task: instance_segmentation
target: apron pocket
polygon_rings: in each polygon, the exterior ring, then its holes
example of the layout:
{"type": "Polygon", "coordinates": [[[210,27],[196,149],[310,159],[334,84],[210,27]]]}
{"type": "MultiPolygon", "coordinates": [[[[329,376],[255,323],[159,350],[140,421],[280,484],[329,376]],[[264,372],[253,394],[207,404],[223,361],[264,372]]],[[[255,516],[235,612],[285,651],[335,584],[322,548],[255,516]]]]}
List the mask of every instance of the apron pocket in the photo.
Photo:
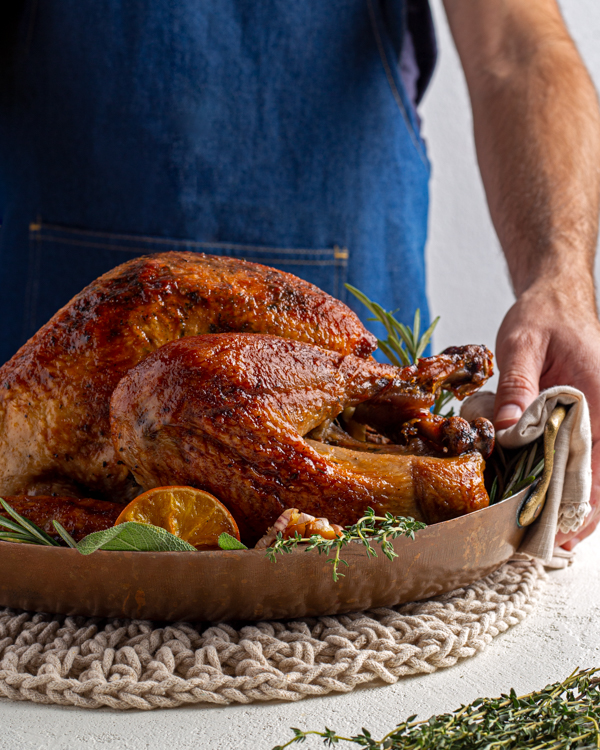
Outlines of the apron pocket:
{"type": "Polygon", "coordinates": [[[198,252],[234,257],[263,264],[291,273],[312,283],[331,295],[345,302],[346,294],[345,285],[348,262],[348,249],[336,246],[318,249],[277,248],[217,242],[213,243],[88,231],[40,223],[30,225],[29,236],[29,259],[23,336],[29,338],[75,295],[100,275],[134,257],[173,250],[198,252]]]}

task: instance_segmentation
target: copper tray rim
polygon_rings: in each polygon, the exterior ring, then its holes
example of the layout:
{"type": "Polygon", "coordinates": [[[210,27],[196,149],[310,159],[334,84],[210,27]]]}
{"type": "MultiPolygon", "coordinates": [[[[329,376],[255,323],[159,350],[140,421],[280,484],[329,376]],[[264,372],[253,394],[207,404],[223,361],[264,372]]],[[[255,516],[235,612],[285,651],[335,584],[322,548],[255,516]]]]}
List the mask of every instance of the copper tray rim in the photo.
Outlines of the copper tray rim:
{"type": "Polygon", "coordinates": [[[0,580],[0,606],[27,611],[53,612],[58,615],[139,619],[154,621],[219,622],[281,620],[334,615],[428,599],[468,585],[495,571],[518,550],[526,529],[518,524],[518,515],[530,487],[518,494],[494,505],[448,521],[430,525],[415,534],[414,539],[401,535],[391,542],[397,556],[390,561],[374,543],[375,557],[368,556],[360,541],[344,546],[340,558],[349,564],[340,568],[344,576],[334,581],[330,555],[321,554],[302,545],[290,553],[278,555],[274,564],[269,560],[264,549],[181,552],[99,551],[85,556],[72,548],[36,545],[29,551],[28,545],[6,542],[0,545],[0,563],[5,574],[0,580]]]}
{"type": "MultiPolygon", "coordinates": [[[[89,555],[83,555],[73,548],[38,545],[30,545],[36,547],[37,552],[42,550],[46,553],[88,557],[99,560],[109,555],[111,560],[117,555],[121,555],[146,557],[150,554],[155,555],[185,558],[196,559],[224,555],[228,558],[232,555],[253,553],[253,557],[266,556],[266,549],[258,549],[254,548],[231,550],[216,549],[214,550],[174,551],[107,550],[97,550],[89,555]]],[[[535,487],[535,483],[516,494],[498,502],[459,517],[428,525],[423,529],[417,531],[415,535],[426,532],[431,529],[443,526],[448,529],[467,516],[474,517],[507,503],[517,503],[515,522],[519,528],[523,528],[519,521],[521,510],[535,487]]],[[[292,552],[286,553],[286,557],[292,558],[297,555],[308,553],[323,558],[317,550],[307,550],[305,543],[293,549],[292,552]]],[[[353,541],[343,549],[346,551],[362,551],[363,545],[357,541],[353,541]]],[[[2,549],[6,547],[22,549],[26,545],[16,542],[1,541],[2,549]]],[[[393,541],[404,540],[415,541],[408,537],[401,535],[393,541]]],[[[532,525],[538,521],[537,517],[532,525]]]]}

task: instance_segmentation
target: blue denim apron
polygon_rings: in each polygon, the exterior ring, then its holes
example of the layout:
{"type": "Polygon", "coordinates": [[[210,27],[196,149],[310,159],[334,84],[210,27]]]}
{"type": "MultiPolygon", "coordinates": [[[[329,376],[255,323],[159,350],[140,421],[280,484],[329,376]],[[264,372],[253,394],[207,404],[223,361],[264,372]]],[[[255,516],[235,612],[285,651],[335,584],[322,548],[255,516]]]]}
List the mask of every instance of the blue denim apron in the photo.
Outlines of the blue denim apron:
{"type": "Polygon", "coordinates": [[[343,287],[347,281],[407,321],[418,306],[427,320],[424,254],[427,221],[429,165],[412,102],[408,98],[399,73],[399,44],[407,14],[402,0],[380,5],[378,0],[90,0],[24,0],[14,12],[14,32],[0,65],[0,312],[0,360],[6,359],[84,285],[109,269],[138,255],[167,250],[188,250],[233,256],[259,262],[299,275],[351,305],[365,319],[365,312],[343,287]]]}

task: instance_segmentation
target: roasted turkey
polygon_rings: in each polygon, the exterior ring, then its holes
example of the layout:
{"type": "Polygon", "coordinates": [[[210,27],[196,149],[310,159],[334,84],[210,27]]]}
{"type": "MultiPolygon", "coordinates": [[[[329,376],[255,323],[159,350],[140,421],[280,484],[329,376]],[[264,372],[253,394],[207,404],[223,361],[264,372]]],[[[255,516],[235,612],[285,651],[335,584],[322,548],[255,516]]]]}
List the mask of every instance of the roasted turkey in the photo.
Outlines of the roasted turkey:
{"type": "Polygon", "coordinates": [[[493,427],[485,419],[469,423],[459,417],[432,416],[430,409],[442,387],[461,398],[478,389],[492,373],[491,355],[483,346],[456,347],[404,369],[377,363],[370,355],[377,342],[347,307],[312,285],[286,273],[244,261],[201,254],[172,252],[134,259],[99,278],[59,311],[0,371],[0,496],[12,496],[22,513],[46,527],[54,516],[77,535],[112,524],[121,504],[146,489],[167,484],[188,484],[211,491],[230,508],[248,540],[256,539],[289,506],[343,525],[354,522],[367,506],[435,523],[483,507],[489,502],[483,483],[484,458],[493,448],[493,427]]]}
{"type": "Polygon", "coordinates": [[[484,507],[489,501],[483,479],[484,458],[493,446],[493,430],[485,419],[471,425],[460,418],[437,419],[428,412],[441,386],[461,397],[475,390],[491,374],[491,356],[484,347],[453,348],[439,356],[419,360],[418,365],[400,368],[272,335],[218,334],[192,337],[166,345],[143,360],[120,381],[111,399],[111,426],[118,455],[144,489],[165,485],[191,485],[212,492],[232,511],[246,540],[257,539],[289,506],[341,525],[354,523],[368,507],[435,523],[484,507]],[[361,443],[356,439],[351,449],[306,437],[346,412],[393,434],[409,421],[415,431],[407,438],[420,440],[420,455],[411,455],[403,445],[361,443]]]}
{"type": "Polygon", "coordinates": [[[367,357],[375,348],[376,340],[345,305],[297,277],[264,266],[230,258],[183,252],[171,252],[138,258],[121,265],[92,283],[63,308],[0,369],[0,495],[32,494],[106,498],[124,503],[140,491],[123,460],[114,451],[110,436],[109,405],[112,392],[121,378],[145,356],[171,341],[198,334],[237,331],[274,334],[321,346],[333,351],[367,357]]]}

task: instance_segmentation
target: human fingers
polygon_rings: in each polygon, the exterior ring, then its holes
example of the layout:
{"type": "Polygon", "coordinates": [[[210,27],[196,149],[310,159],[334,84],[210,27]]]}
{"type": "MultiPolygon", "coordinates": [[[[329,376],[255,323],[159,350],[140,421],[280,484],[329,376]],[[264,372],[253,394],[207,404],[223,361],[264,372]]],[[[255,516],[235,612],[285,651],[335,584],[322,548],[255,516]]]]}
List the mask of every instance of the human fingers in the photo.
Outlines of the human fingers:
{"type": "Polygon", "coordinates": [[[504,429],[516,423],[524,411],[539,394],[539,383],[544,363],[545,346],[541,336],[536,335],[536,331],[526,324],[520,314],[520,305],[518,301],[506,316],[498,333],[496,345],[496,353],[500,374],[495,404],[494,423],[496,429],[504,429]]]}

